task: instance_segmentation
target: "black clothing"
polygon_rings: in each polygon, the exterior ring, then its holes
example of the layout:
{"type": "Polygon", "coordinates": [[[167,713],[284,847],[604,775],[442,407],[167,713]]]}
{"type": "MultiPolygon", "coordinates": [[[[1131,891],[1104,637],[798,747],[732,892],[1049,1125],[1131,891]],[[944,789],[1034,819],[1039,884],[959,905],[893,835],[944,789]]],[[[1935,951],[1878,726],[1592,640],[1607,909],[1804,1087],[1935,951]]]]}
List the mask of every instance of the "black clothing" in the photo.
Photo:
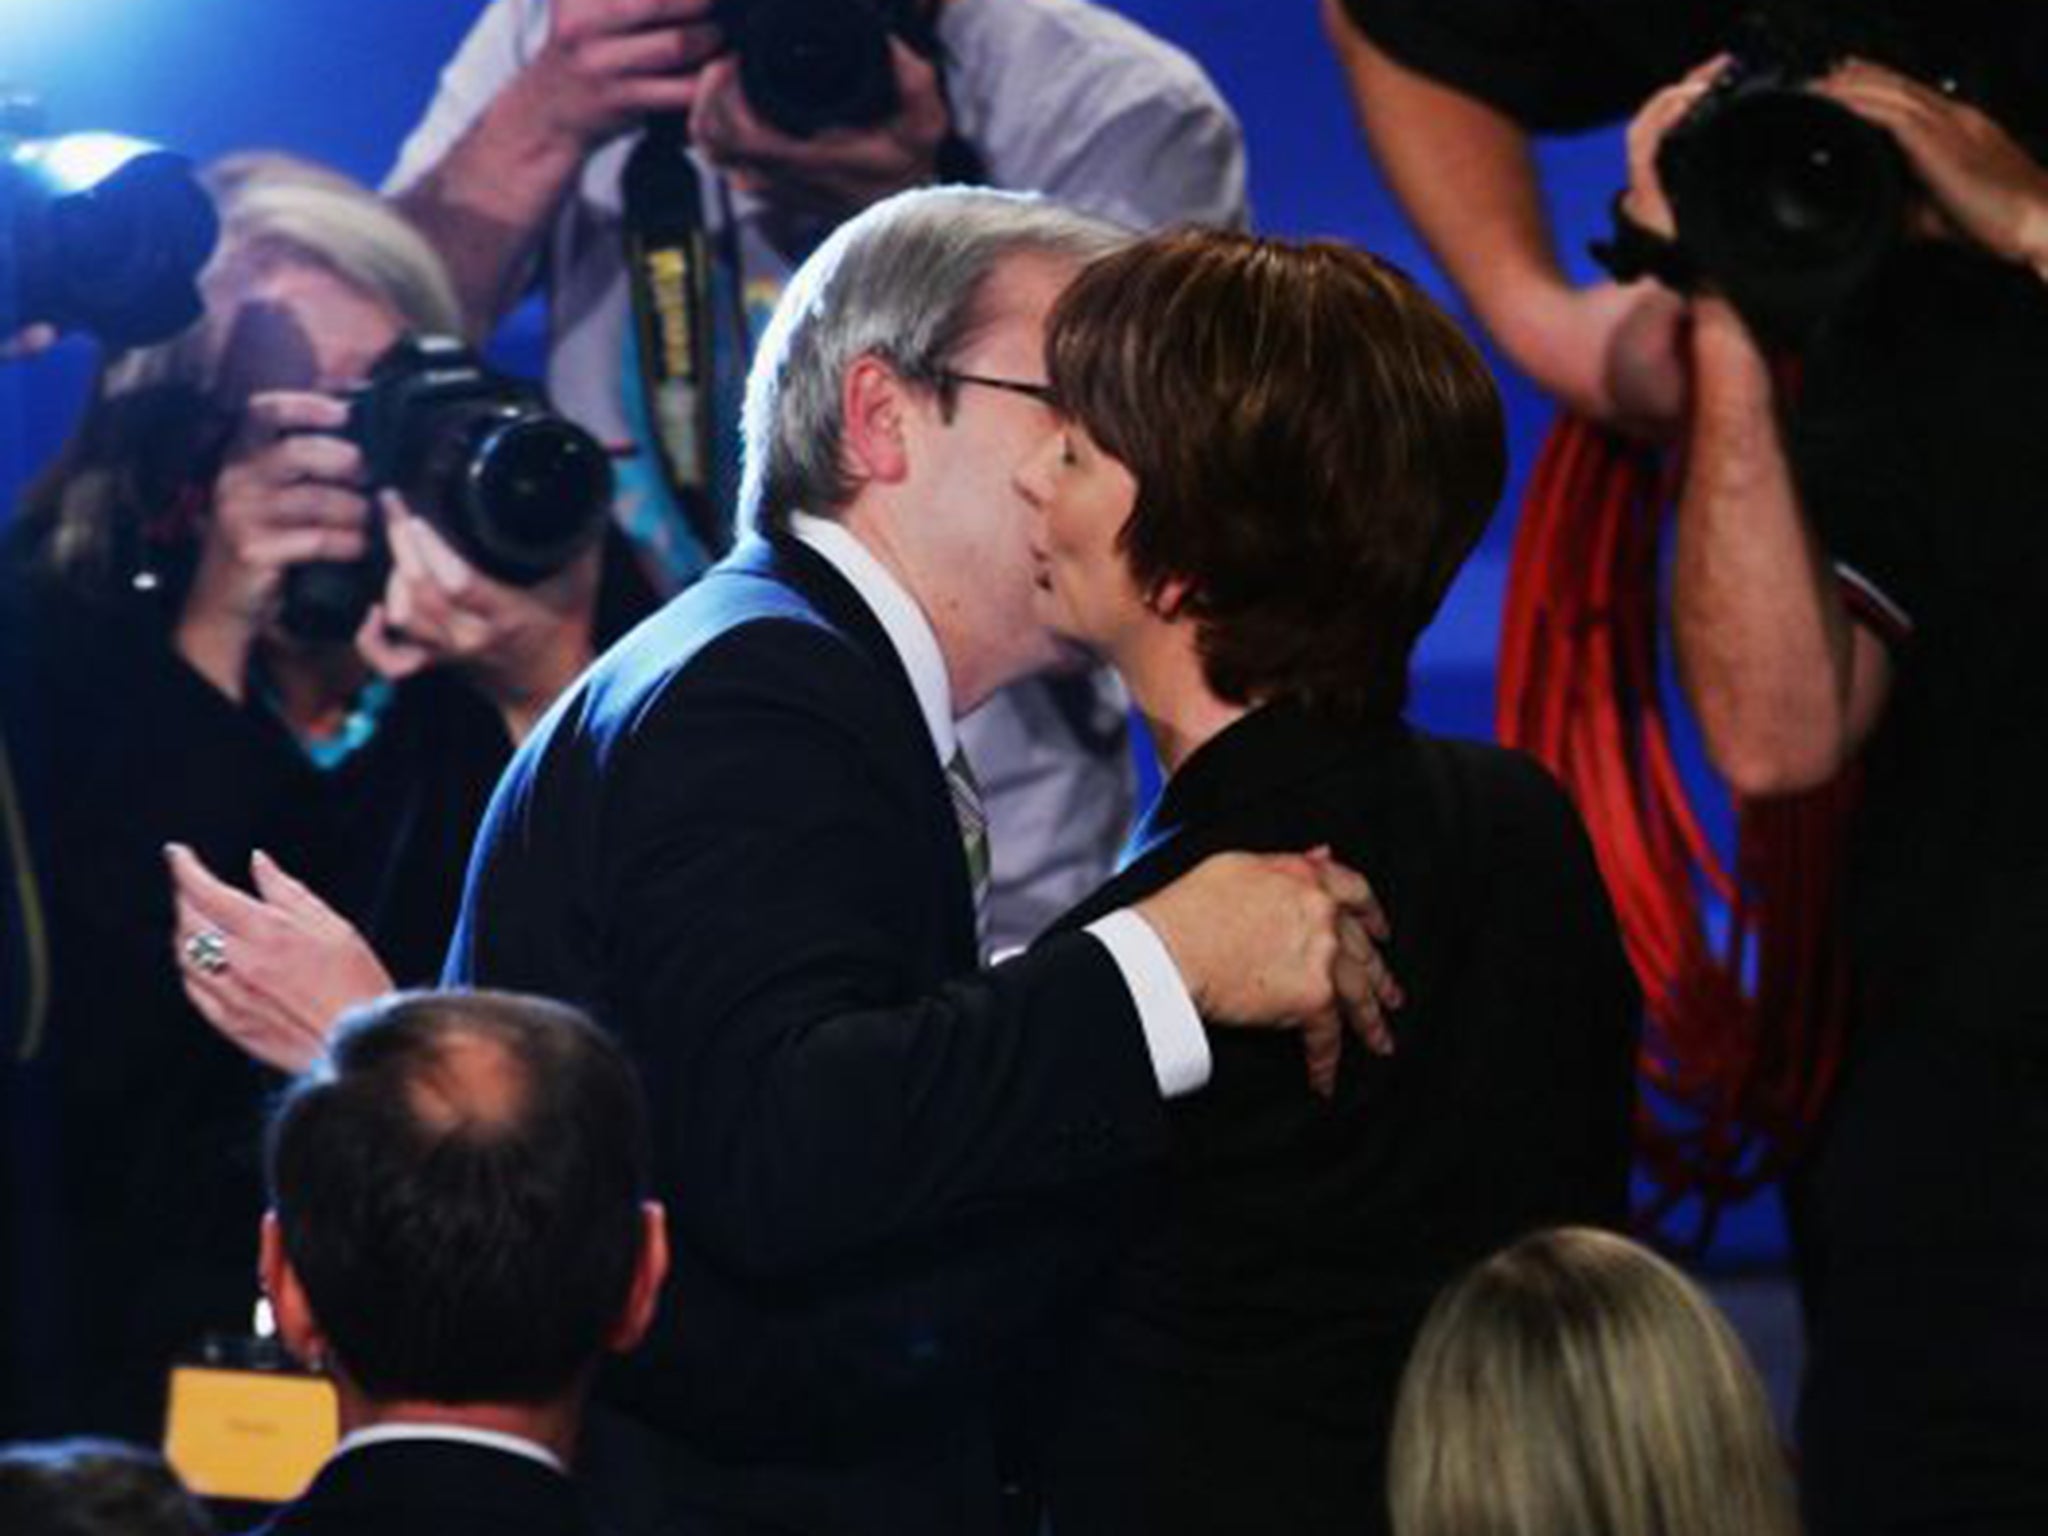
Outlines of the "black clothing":
{"type": "Polygon", "coordinates": [[[2048,1517],[2048,1113],[2048,1003],[2037,974],[2048,931],[2048,717],[2035,704],[2048,664],[2048,292],[2034,274],[1957,245],[1913,244],[1812,346],[1790,442],[1803,505],[1867,602],[1859,609],[1890,646],[1894,678],[1884,715],[1864,754],[1865,788],[1853,839],[1849,902],[1858,1030],[1813,1172],[1823,1302],[1814,1315],[1802,1433],[1811,1521],[1818,1532],[2039,1530],[2048,1517]]]}
{"type": "Polygon", "coordinates": [[[610,1376],[601,1393],[648,1454],[595,1450],[590,1476],[642,1499],[629,1524],[692,1508],[728,1527],[835,1532],[990,1531],[998,1517],[987,1404],[992,1376],[1065,1269],[1072,1238],[1037,1214],[1040,1198],[1158,1151],[1165,1134],[1157,1087],[1130,996],[1102,945],[1068,933],[980,974],[965,856],[942,770],[908,678],[876,619],[827,561],[792,539],[746,544],[605,655],[517,754],[482,827],[447,979],[546,992],[583,1004],[627,1042],[652,1097],[657,1179],[675,1220],[672,1291],[648,1343],[610,1376]]]}
{"type": "Polygon", "coordinates": [[[1628,119],[1654,93],[1717,53],[1740,45],[1751,19],[1884,62],[1925,80],[1954,79],[1967,95],[2015,132],[2029,131],[2039,143],[2048,122],[2038,83],[2048,78],[2048,8],[2002,0],[1343,0],[1349,16],[1380,48],[1408,67],[1488,103],[1534,132],[1574,131],[1628,119]]]}
{"type": "Polygon", "coordinates": [[[553,1469],[520,1455],[490,1447],[427,1439],[384,1442],[357,1447],[328,1461],[299,1499],[284,1507],[248,1536],[597,1536],[598,1530],[575,1484],[553,1469]]]}
{"type": "Polygon", "coordinates": [[[1635,996],[1609,904],[1578,817],[1554,782],[1530,760],[1498,749],[1431,738],[1394,723],[1370,729],[1335,727],[1282,703],[1253,711],[1204,744],[1172,778],[1138,836],[1136,860],[1066,921],[1073,924],[1144,897],[1219,850],[1294,851],[1324,844],[1370,878],[1394,925],[1389,959],[1407,994],[1390,1060],[1349,1046],[1334,1103],[1308,1090],[1297,1038],[1258,1031],[1212,1031],[1215,1075],[1208,1089],[1172,1106],[1170,1162],[1132,1201],[1127,1246],[1104,1293],[1085,1301],[1049,1477],[1052,1526],[1061,1533],[1282,1531],[1352,1536],[1386,1527],[1384,1459],[1398,1377],[1429,1302],[1452,1276],[1535,1227],[1568,1222],[1618,1227],[1626,1221],[1636,1029],[1635,996]]]}
{"type": "Polygon", "coordinates": [[[1791,445],[1802,498],[1831,554],[1883,602],[1864,611],[1893,648],[1895,679],[1883,718],[1864,755],[1866,776],[1848,892],[1864,1025],[1963,1031],[2048,1051],[2048,991],[2038,981],[2041,948],[2048,935],[2048,713],[2035,705],[2048,668],[2048,289],[2033,272],[1953,244],[1913,243],[1811,349],[1791,445]]]}
{"type": "Polygon", "coordinates": [[[251,851],[265,848],[355,922],[402,982],[430,982],[453,918],[470,837],[510,746],[496,712],[465,687],[433,674],[400,684],[372,740],[335,771],[317,771],[264,705],[235,705],[182,662],[145,601],[92,601],[44,577],[19,577],[4,626],[9,749],[33,778],[40,883],[55,977],[49,1030],[31,1062],[8,1067],[10,1136],[33,1140],[8,1175],[14,1198],[4,1260],[13,1272],[1,1418],[5,1436],[97,1431],[149,1442],[159,1437],[165,1368],[206,1330],[246,1331],[254,1298],[255,1227],[262,1208],[259,1141],[263,1096],[281,1080],[219,1036],[184,1000],[171,947],[173,915],[162,844],[185,841],[226,878],[245,881],[251,851]]]}
{"type": "Polygon", "coordinates": [[[1493,106],[1536,132],[1579,130],[1627,118],[1650,96],[1722,48],[1741,0],[1344,0],[1345,8],[1360,30],[1399,62],[1493,106]]]}

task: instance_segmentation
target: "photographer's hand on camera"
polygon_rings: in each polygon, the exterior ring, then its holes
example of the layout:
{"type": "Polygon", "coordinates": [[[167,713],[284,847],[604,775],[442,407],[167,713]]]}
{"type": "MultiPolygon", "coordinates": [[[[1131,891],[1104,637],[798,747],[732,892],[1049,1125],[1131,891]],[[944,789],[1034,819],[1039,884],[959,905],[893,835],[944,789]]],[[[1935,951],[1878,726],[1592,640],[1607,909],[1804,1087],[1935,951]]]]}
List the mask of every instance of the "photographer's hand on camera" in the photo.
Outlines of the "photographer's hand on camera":
{"type": "Polygon", "coordinates": [[[1815,89],[1889,131],[1906,156],[1921,184],[1955,233],[2002,258],[2031,266],[2048,279],[2048,171],[1991,118],[1972,106],[1874,63],[1852,59],[1823,79],[1815,89]]]}
{"type": "Polygon", "coordinates": [[[443,255],[474,336],[486,333],[517,296],[534,243],[590,154],[609,139],[634,129],[652,114],[688,114],[697,95],[700,67],[725,45],[712,17],[716,0],[554,0],[547,42],[439,163],[395,199],[443,255]]]}
{"type": "Polygon", "coordinates": [[[1695,107],[1728,65],[1727,55],[1719,55],[1695,67],[1680,80],[1652,95],[1629,123],[1625,136],[1628,182],[1622,198],[1622,211],[1631,221],[1652,235],[1671,240],[1676,234],[1675,220],[1657,168],[1657,154],[1667,133],[1695,107]]]}
{"type": "Polygon", "coordinates": [[[326,394],[277,390],[252,396],[227,460],[212,489],[198,565],[176,627],[174,643],[187,662],[224,695],[239,702],[245,696],[250,655],[258,637],[277,612],[285,570],[306,561],[353,561],[365,553],[370,506],[361,485],[362,461],[355,445],[336,434],[347,420],[347,406],[326,394]]]}
{"type": "Polygon", "coordinates": [[[522,739],[559,693],[590,661],[600,553],[594,547],[555,575],[523,589],[494,581],[464,561],[426,520],[413,514],[396,492],[385,492],[379,499],[392,567],[382,600],[370,610],[357,636],[357,648],[372,667],[387,677],[401,678],[435,665],[453,666],[498,710],[514,743],[522,739]]]}
{"type": "Polygon", "coordinates": [[[798,222],[838,221],[891,194],[933,181],[938,151],[951,125],[934,66],[897,39],[890,46],[900,107],[888,120],[870,127],[829,126],[808,139],[793,137],[764,120],[743,94],[737,60],[727,55],[702,68],[689,120],[692,139],[734,185],[761,198],[776,213],[798,222]]]}

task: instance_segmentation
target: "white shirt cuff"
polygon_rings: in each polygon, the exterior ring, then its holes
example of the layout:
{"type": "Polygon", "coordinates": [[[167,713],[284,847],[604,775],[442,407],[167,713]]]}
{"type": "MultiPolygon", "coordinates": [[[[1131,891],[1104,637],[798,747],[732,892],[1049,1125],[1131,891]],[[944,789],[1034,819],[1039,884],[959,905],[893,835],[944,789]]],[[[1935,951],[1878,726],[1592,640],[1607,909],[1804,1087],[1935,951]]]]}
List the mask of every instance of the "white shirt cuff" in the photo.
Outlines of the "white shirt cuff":
{"type": "Polygon", "coordinates": [[[1121,973],[1137,1011],[1160,1091],[1165,1099],[1179,1098],[1204,1086],[1211,1076],[1212,1061],[1204,1030],[1184,982],[1165,945],[1148,922],[1134,910],[1125,907],[1092,922],[1084,929],[1104,945],[1121,973]]]}

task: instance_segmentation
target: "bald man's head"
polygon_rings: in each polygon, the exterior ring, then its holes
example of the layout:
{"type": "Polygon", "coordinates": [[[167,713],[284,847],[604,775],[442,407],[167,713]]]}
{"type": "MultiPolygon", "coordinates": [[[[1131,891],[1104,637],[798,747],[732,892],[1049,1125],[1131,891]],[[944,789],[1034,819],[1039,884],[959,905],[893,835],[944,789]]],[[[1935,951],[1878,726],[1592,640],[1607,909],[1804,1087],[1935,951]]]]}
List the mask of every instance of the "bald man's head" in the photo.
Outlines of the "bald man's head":
{"type": "Polygon", "coordinates": [[[285,1257],[302,1286],[337,1365],[368,1398],[453,1403],[546,1401],[573,1389],[606,1344],[630,1289],[642,1239],[648,1156],[644,1112],[633,1072],[615,1043],[572,1008],[534,998],[486,992],[400,994],[353,1013],[338,1029],[328,1057],[292,1087],[273,1116],[267,1152],[271,1191],[285,1257]]]}

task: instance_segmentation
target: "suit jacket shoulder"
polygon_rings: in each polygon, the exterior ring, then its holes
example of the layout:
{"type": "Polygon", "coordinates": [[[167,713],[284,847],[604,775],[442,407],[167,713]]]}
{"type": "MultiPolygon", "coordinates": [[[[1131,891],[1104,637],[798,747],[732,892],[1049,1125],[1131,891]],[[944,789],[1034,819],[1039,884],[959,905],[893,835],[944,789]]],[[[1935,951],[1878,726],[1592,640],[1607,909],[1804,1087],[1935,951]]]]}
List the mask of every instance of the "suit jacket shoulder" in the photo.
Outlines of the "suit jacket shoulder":
{"type": "Polygon", "coordinates": [[[300,1498],[282,1509],[249,1536],[599,1536],[575,1483],[547,1466],[508,1451],[447,1441],[421,1440],[390,1442],[361,1447],[330,1460],[300,1498]]]}

